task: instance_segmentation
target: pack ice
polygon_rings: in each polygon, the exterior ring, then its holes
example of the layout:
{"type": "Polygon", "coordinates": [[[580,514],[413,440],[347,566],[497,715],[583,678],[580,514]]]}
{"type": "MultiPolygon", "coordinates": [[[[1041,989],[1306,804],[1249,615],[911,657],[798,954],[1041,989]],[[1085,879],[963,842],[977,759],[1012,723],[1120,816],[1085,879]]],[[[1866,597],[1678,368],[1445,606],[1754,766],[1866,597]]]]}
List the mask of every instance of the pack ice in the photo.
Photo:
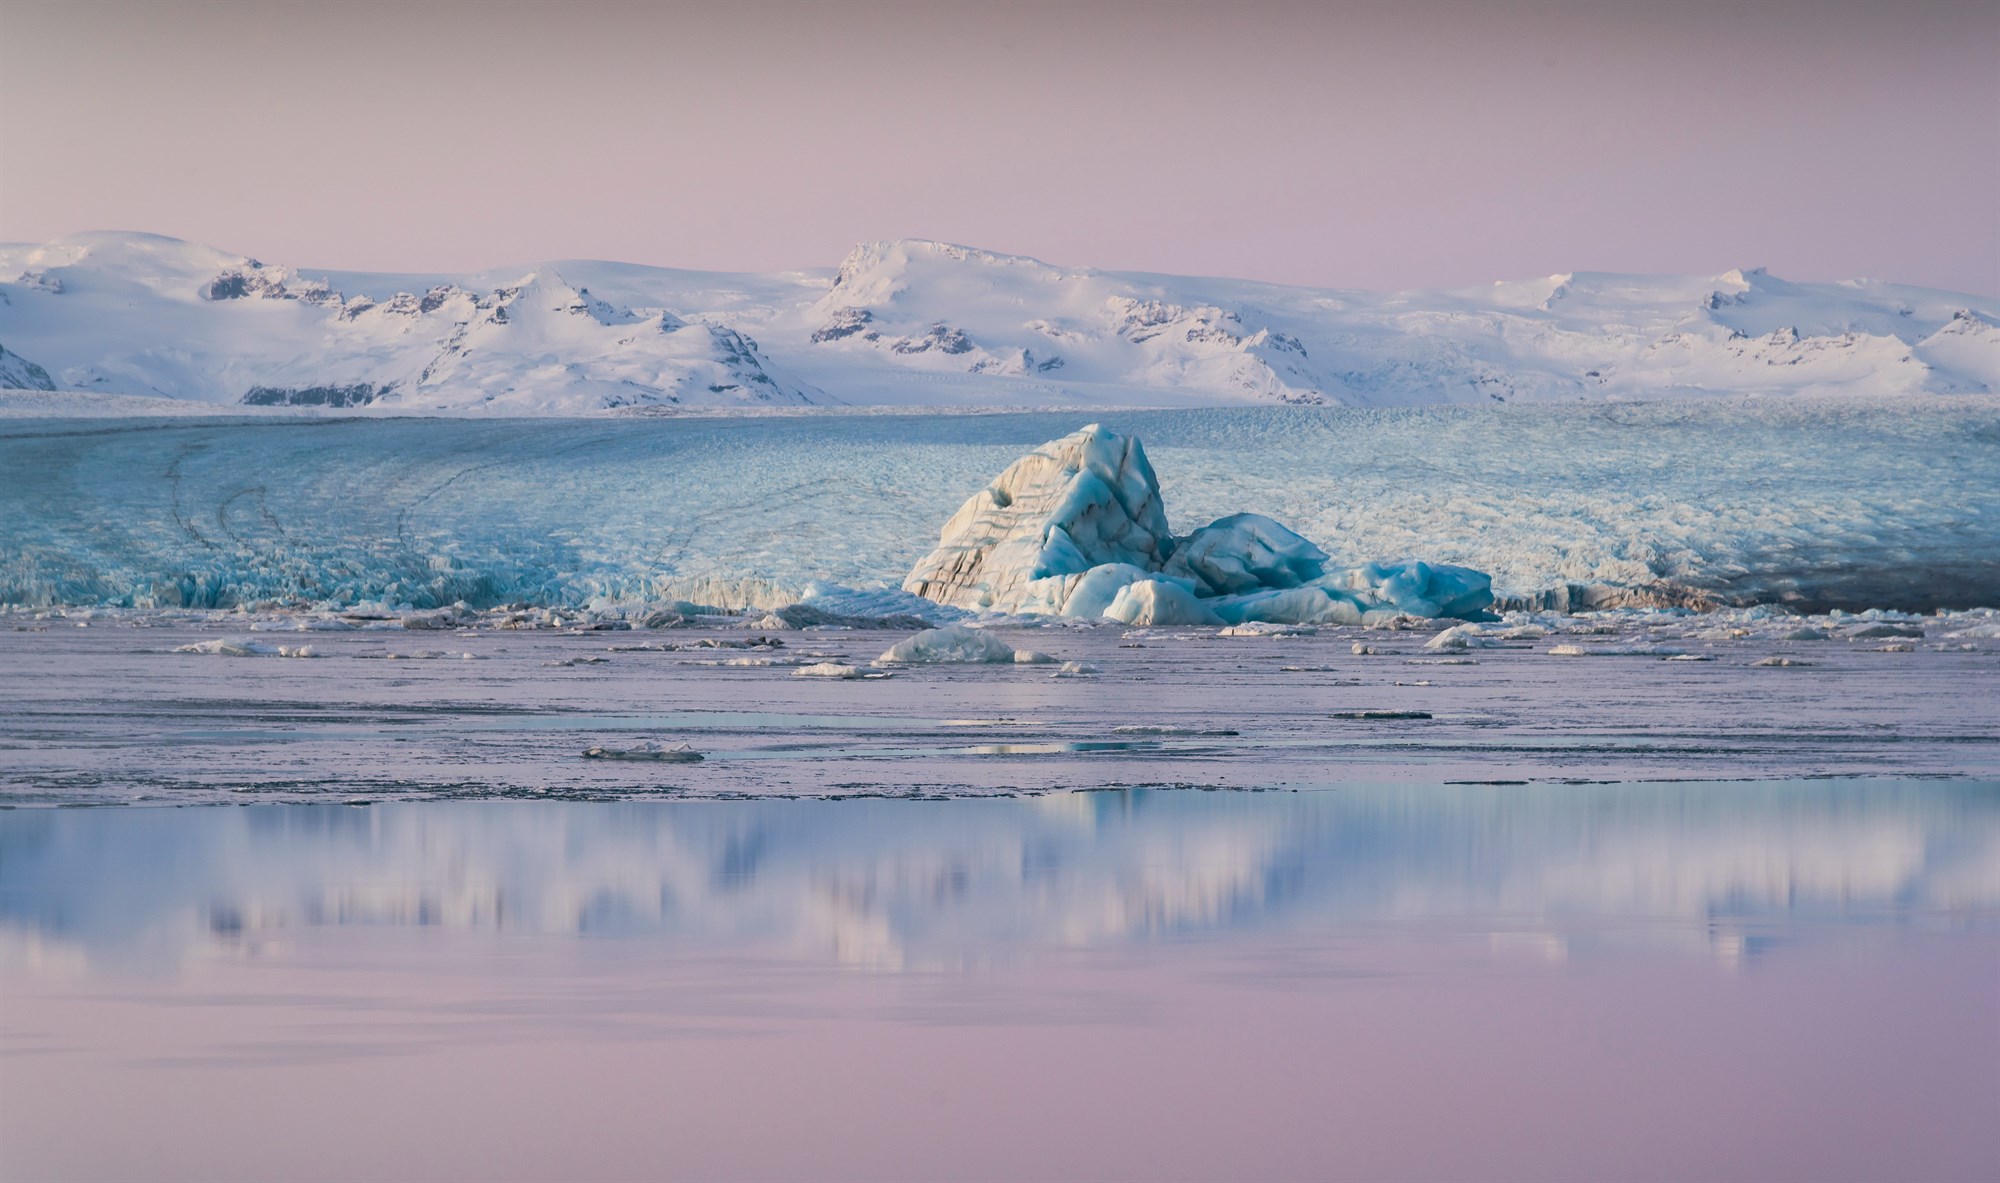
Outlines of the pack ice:
{"type": "Polygon", "coordinates": [[[905,590],[945,605],[969,610],[1116,619],[1132,625],[1359,624],[1390,615],[1478,618],[1493,604],[1490,576],[1470,568],[1416,561],[1373,563],[1353,570],[1329,571],[1326,552],[1271,518],[1252,513],[1230,514],[1177,539],[1169,529],[1156,476],[1139,441],[1093,424],[1023,455],[960,507],[944,526],[938,546],[915,565],[904,584],[905,590]]]}

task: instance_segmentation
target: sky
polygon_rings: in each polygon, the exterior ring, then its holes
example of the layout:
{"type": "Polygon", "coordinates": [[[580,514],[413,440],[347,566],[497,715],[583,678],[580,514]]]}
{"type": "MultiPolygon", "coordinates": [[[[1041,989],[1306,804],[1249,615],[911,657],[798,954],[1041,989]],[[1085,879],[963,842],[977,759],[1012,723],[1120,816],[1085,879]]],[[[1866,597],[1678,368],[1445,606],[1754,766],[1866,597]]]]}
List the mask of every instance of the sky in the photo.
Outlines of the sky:
{"type": "Polygon", "coordinates": [[[0,0],[0,241],[35,241],[91,229],[150,230],[298,266],[443,273],[548,259],[592,257],[698,269],[760,271],[834,266],[855,241],[924,236],[1078,265],[1368,289],[1447,287],[1581,270],[1705,273],[1759,265],[1790,279],[1880,278],[1995,296],[2000,281],[2000,4],[1963,2],[1387,3],[894,3],[881,0],[712,4],[164,0],[0,0]]]}

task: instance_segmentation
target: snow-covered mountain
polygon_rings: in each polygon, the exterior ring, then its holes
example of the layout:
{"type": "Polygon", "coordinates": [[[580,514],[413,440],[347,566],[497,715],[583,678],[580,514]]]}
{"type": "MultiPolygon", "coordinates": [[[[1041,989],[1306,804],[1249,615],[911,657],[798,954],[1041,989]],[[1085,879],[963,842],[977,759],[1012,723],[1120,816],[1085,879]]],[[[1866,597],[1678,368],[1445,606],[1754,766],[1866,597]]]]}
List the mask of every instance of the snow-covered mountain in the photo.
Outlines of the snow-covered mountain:
{"type": "Polygon", "coordinates": [[[1254,402],[1391,405],[1713,394],[1835,394],[1871,397],[2000,391],[2000,300],[1878,282],[1793,283],[1754,269],[1704,277],[1573,274],[1446,292],[1368,293],[1073,268],[924,240],[861,244],[835,270],[749,275],[692,272],[595,261],[566,261],[464,276],[368,274],[283,267],[156,235],[95,233],[0,250],[0,386],[155,395],[217,403],[563,414],[632,406],[901,405],[1180,405],[1254,402]]]}

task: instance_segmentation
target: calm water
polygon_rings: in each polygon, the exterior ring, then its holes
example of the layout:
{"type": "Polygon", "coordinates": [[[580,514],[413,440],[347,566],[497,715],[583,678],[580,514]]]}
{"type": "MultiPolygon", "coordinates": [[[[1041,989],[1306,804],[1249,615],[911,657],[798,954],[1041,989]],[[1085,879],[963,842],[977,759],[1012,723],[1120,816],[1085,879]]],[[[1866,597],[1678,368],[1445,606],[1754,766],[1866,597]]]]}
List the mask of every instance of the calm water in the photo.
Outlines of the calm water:
{"type": "Polygon", "coordinates": [[[2000,1164],[2000,784],[1961,779],[1465,787],[1350,784],[1320,792],[1115,791],[951,801],[421,802],[193,809],[0,810],[0,1172],[8,1178],[1169,1178],[1984,1179],[2000,1164]]]}

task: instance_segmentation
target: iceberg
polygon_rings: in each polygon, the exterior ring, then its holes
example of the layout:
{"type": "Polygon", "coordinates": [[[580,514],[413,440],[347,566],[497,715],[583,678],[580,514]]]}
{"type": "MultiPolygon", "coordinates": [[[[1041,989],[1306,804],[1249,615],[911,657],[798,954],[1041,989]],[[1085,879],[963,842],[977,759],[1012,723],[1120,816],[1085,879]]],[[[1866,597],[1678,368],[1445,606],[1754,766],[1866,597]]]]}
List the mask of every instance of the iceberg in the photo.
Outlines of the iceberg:
{"type": "Polygon", "coordinates": [[[1142,574],[1159,570],[1173,547],[1155,476],[1139,443],[1092,425],[1016,459],[994,482],[965,502],[944,527],[938,547],[917,563],[904,583],[904,590],[942,604],[975,610],[1024,611],[1033,603],[1059,613],[1075,585],[1062,577],[1080,577],[1101,566],[1131,567],[1142,574]]]}
{"type": "Polygon", "coordinates": [[[1137,626],[1201,626],[1358,624],[1387,615],[1483,619],[1493,603],[1490,575],[1469,568],[1417,561],[1377,562],[1346,571],[1328,571],[1329,556],[1319,546],[1269,517],[1253,513],[1231,514],[1178,538],[1169,529],[1156,476],[1139,441],[1093,424],[1023,455],[955,512],[942,529],[937,546],[911,569],[903,590],[939,604],[972,611],[1106,618],[1137,626]]]}

